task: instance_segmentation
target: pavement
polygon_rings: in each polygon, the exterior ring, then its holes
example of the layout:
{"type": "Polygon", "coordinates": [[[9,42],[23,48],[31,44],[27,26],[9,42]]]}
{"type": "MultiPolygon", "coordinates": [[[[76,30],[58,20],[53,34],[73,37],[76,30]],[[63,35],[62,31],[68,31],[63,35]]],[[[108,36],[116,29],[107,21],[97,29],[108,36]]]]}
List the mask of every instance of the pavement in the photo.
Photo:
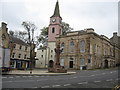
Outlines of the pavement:
{"type": "MultiPolygon", "coordinates": [[[[67,71],[67,73],[52,73],[47,71],[49,70],[44,69],[46,70],[42,69],[44,70],[40,69],[36,69],[32,70],[32,74],[31,72],[30,74],[31,70],[13,70],[7,73],[7,75],[69,75],[77,73],[72,71],[67,71]]],[[[4,75],[4,74],[3,73],[3,75],[4,75]]]]}

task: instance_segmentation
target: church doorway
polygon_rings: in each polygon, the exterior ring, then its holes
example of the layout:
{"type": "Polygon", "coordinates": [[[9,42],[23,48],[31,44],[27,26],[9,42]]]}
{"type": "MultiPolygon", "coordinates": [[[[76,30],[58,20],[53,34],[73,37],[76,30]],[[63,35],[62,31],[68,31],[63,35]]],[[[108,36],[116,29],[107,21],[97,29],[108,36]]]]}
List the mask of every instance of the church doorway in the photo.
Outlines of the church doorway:
{"type": "Polygon", "coordinates": [[[49,67],[52,68],[54,63],[53,60],[50,60],[49,63],[49,67]]]}
{"type": "Polygon", "coordinates": [[[105,64],[104,67],[107,68],[108,68],[108,60],[105,60],[105,64]]]}
{"type": "Polygon", "coordinates": [[[71,68],[73,68],[73,61],[70,61],[69,66],[71,68]]]}

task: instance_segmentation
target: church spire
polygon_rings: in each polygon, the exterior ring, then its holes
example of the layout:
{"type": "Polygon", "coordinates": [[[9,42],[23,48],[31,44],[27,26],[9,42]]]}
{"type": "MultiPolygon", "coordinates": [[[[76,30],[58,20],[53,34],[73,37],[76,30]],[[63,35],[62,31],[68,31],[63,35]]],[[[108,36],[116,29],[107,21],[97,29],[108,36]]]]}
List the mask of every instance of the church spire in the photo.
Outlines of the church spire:
{"type": "Polygon", "coordinates": [[[58,0],[57,0],[55,8],[54,13],[52,17],[56,16],[60,17],[59,4],[58,0]]]}

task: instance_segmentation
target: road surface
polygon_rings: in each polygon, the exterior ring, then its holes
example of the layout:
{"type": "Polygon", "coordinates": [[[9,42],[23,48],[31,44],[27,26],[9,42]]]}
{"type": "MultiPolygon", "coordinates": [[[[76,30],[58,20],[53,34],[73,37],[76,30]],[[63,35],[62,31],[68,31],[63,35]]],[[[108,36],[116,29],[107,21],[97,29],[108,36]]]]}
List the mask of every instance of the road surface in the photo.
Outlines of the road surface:
{"type": "Polygon", "coordinates": [[[120,79],[120,77],[118,77],[119,73],[118,75],[118,68],[113,68],[111,69],[94,70],[86,70],[82,71],[78,70],[72,70],[77,72],[76,74],[68,75],[51,76],[37,76],[39,75],[33,76],[24,76],[26,75],[18,76],[19,75],[15,76],[7,75],[2,76],[2,87],[5,88],[112,88],[119,84],[120,86],[120,83],[118,83],[120,79]]]}

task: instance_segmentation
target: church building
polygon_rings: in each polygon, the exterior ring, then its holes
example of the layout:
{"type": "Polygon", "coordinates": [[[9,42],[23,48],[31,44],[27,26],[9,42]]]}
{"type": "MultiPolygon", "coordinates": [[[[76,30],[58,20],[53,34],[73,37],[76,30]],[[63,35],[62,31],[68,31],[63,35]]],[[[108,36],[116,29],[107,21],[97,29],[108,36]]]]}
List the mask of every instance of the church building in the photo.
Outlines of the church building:
{"type": "MultiPolygon", "coordinates": [[[[114,67],[120,64],[120,56],[118,55],[120,52],[120,47],[113,44],[110,39],[103,35],[99,35],[96,33],[95,33],[93,28],[89,28],[84,30],[74,31],[70,32],[65,35],[61,35],[59,38],[58,36],[56,42],[60,42],[60,45],[63,50],[62,51],[60,56],[61,60],[60,58],[61,65],[65,67],[65,68],[78,69],[82,70],[91,69],[107,68],[114,67]]],[[[119,36],[112,34],[116,37],[120,37],[119,36]]]]}
{"type": "Polygon", "coordinates": [[[62,49],[62,51],[60,55],[60,65],[68,69],[78,69],[82,70],[87,69],[104,68],[115,67],[115,66],[120,64],[120,56],[117,54],[120,53],[120,47],[115,45],[114,38],[120,40],[120,37],[116,35],[118,34],[113,34],[114,36],[110,39],[103,35],[99,35],[96,33],[95,32],[93,28],[88,28],[84,30],[73,31],[69,32],[65,35],[62,35],[62,26],[61,21],[62,23],[62,18],[60,15],[59,4],[57,0],[55,7],[54,13],[53,14],[50,18],[50,21],[48,33],[48,45],[44,47],[39,48],[37,51],[36,56],[38,59],[36,62],[36,68],[48,68],[51,62],[52,63],[53,63],[55,58],[55,54],[54,49],[56,48],[56,44],[59,42],[60,42],[60,46],[62,49]]]}

